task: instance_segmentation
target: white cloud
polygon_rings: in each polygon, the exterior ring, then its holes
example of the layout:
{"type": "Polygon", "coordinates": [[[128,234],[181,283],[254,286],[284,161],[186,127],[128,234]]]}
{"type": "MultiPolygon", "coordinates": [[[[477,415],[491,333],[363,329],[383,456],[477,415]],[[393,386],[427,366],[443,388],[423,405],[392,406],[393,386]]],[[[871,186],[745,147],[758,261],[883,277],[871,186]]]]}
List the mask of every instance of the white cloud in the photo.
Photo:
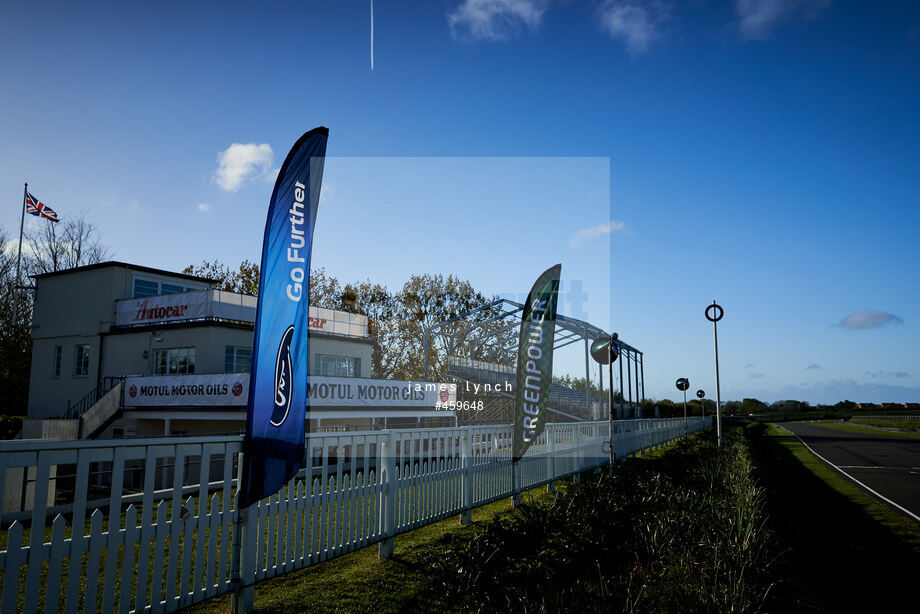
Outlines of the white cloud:
{"type": "Polygon", "coordinates": [[[876,310],[865,310],[863,311],[855,312],[842,319],[838,324],[839,327],[850,330],[859,330],[877,328],[890,324],[895,325],[900,325],[905,322],[901,317],[884,311],[876,310]]]}
{"type": "Polygon", "coordinates": [[[742,34],[745,38],[759,40],[767,38],[778,24],[797,16],[807,19],[812,19],[829,4],[831,0],[736,0],[735,5],[739,20],[739,27],[742,34]]]}
{"type": "Polygon", "coordinates": [[[598,16],[601,28],[613,38],[620,41],[624,44],[631,55],[637,55],[646,51],[654,40],[660,35],[660,26],[666,16],[665,6],[660,2],[637,2],[618,0],[606,0],[598,7],[598,16]]]}
{"type": "Polygon", "coordinates": [[[218,154],[218,168],[214,176],[214,180],[224,191],[233,192],[238,190],[247,182],[260,175],[264,175],[269,172],[273,161],[273,151],[269,144],[246,144],[234,143],[229,147],[218,154]]]}
{"type": "Polygon", "coordinates": [[[616,232],[621,233],[625,230],[625,222],[612,220],[611,221],[594,227],[578,230],[571,238],[569,244],[571,248],[578,248],[594,238],[616,232]]]}
{"type": "Polygon", "coordinates": [[[456,9],[447,16],[452,35],[457,38],[466,38],[488,40],[504,40],[516,34],[523,28],[534,30],[538,27],[550,0],[464,0],[456,9]]]}
{"type": "Polygon", "coordinates": [[[211,212],[212,208],[210,204],[206,203],[199,203],[198,202],[197,207],[198,212],[205,213],[211,212]]]}

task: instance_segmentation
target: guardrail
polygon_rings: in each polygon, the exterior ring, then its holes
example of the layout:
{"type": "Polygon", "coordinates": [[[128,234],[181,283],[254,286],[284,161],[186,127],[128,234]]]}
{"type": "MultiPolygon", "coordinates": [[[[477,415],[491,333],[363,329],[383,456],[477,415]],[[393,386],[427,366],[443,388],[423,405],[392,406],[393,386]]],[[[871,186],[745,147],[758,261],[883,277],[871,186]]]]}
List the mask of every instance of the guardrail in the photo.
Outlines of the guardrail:
{"type": "MultiPolygon", "coordinates": [[[[278,493],[241,512],[236,507],[236,479],[242,451],[241,436],[94,441],[16,441],[0,444],[0,492],[4,492],[4,510],[15,501],[17,520],[0,533],[0,572],[3,578],[0,612],[66,611],[171,612],[233,590],[236,611],[251,611],[254,583],[376,543],[382,557],[391,554],[396,535],[457,514],[467,521],[473,508],[607,463],[605,443],[611,440],[608,422],[549,424],[514,472],[516,484],[512,484],[510,425],[309,434],[306,447],[307,467],[278,493]],[[59,499],[66,489],[68,501],[62,509],[59,499]]],[[[616,421],[612,441],[619,458],[674,440],[685,433],[684,419],[616,421]]],[[[697,418],[689,422],[690,432],[708,427],[712,420],[697,418]]]]}

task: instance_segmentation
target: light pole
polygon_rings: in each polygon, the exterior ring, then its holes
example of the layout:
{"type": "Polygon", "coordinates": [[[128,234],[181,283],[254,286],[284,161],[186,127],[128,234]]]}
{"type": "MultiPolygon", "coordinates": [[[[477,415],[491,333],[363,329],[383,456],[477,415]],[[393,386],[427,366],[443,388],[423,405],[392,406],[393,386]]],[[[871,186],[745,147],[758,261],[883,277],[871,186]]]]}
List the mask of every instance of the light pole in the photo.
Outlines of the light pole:
{"type": "Polygon", "coordinates": [[[697,397],[700,401],[701,413],[701,417],[705,417],[704,405],[704,401],[705,393],[701,388],[695,392],[697,397]]]}
{"type": "Polygon", "coordinates": [[[683,392],[684,400],[684,418],[685,434],[686,436],[688,431],[687,420],[687,415],[686,392],[689,387],[689,380],[686,378],[678,378],[676,381],[676,385],[677,389],[683,392]]]}
{"type": "Polygon", "coordinates": [[[613,333],[611,337],[606,339],[602,338],[596,340],[591,344],[590,352],[594,360],[600,364],[605,364],[609,365],[609,418],[608,416],[610,438],[609,445],[609,470],[612,471],[615,458],[613,443],[614,427],[613,429],[614,411],[613,366],[613,362],[617,360],[619,352],[616,342],[619,334],[613,333]]]}
{"type": "Polygon", "coordinates": [[[718,446],[722,447],[722,435],[720,405],[720,393],[719,370],[717,327],[717,323],[724,315],[724,309],[713,300],[712,304],[705,309],[705,315],[707,319],[713,323],[715,364],[716,391],[716,417],[718,446]]]}

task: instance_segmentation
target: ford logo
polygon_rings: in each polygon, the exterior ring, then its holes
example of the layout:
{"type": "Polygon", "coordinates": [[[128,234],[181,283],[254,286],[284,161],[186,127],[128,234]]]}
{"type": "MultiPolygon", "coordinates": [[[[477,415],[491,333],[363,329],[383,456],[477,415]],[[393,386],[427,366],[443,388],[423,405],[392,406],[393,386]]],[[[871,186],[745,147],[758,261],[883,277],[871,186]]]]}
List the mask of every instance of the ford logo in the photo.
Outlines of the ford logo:
{"type": "Polygon", "coordinates": [[[289,413],[292,398],[293,386],[292,362],[290,347],[294,332],[293,324],[284,332],[278,348],[274,373],[274,407],[270,421],[271,425],[279,427],[284,423],[289,413]]]}

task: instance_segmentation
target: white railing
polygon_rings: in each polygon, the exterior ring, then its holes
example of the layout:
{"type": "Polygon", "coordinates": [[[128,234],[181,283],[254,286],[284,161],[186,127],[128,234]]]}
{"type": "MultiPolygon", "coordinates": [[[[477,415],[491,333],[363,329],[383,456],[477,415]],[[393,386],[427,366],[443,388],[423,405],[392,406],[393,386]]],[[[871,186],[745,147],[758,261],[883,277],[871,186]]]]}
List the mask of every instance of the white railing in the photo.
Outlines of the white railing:
{"type": "MultiPolygon", "coordinates": [[[[516,488],[512,488],[510,426],[495,426],[310,434],[307,440],[307,467],[281,491],[238,514],[236,507],[236,480],[242,448],[242,437],[161,438],[118,441],[17,441],[0,444],[0,492],[4,492],[0,526],[14,520],[0,535],[1,612],[171,612],[220,594],[235,591],[237,611],[251,610],[254,583],[379,542],[381,556],[392,555],[394,538],[401,533],[458,514],[468,522],[470,509],[607,463],[607,422],[550,424],[515,470],[516,488]]],[[[679,438],[685,431],[683,419],[617,421],[612,444],[619,458],[679,438]]],[[[711,419],[689,420],[690,432],[708,427],[711,419]]]]}

